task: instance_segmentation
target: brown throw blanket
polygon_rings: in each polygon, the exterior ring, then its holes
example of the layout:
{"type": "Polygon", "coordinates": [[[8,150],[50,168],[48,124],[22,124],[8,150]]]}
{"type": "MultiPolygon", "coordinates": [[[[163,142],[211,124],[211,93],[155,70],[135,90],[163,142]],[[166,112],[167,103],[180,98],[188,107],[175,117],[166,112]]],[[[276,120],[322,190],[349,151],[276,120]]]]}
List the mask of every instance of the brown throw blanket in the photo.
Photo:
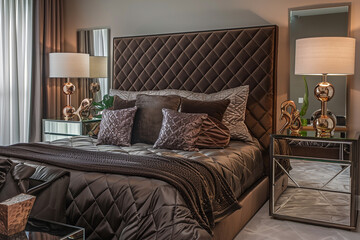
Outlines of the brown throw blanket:
{"type": "Polygon", "coordinates": [[[216,218],[220,218],[240,208],[232,191],[223,176],[212,166],[203,162],[188,159],[158,156],[141,156],[100,152],[86,151],[78,149],[48,145],[36,143],[30,144],[18,144],[6,147],[0,145],[0,155],[10,157],[35,161],[60,167],[81,171],[108,173],[145,177],[158,179],[167,182],[176,188],[181,194],[195,218],[204,229],[211,233],[216,218]]]}

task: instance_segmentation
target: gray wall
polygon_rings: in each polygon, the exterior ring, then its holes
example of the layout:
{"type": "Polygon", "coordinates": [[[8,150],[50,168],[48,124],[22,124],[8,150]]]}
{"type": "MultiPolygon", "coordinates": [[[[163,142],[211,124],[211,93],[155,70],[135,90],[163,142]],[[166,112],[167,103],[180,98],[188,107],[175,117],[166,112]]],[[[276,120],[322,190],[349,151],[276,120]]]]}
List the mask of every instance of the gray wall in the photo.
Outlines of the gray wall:
{"type": "MultiPolygon", "coordinates": [[[[298,109],[301,109],[302,105],[298,103],[298,98],[304,96],[304,87],[303,76],[296,75],[294,74],[295,50],[295,43],[296,39],[309,37],[332,36],[348,36],[348,13],[338,13],[336,14],[328,14],[312,16],[292,17],[290,25],[290,59],[291,63],[290,70],[290,99],[295,101],[298,109]]],[[[329,76],[327,80],[335,86],[335,96],[328,102],[328,109],[332,111],[336,115],[346,116],[346,77],[342,76],[329,76]]],[[[306,76],[309,89],[309,107],[305,118],[309,119],[313,112],[321,108],[321,103],[314,96],[313,92],[315,87],[321,80],[321,76],[306,76]]]]}
{"type": "MultiPolygon", "coordinates": [[[[269,23],[278,25],[280,29],[279,36],[278,69],[278,116],[280,103],[288,98],[290,63],[288,27],[288,9],[303,6],[327,3],[352,2],[351,27],[353,36],[357,38],[357,60],[360,55],[360,0],[329,0],[325,2],[321,0],[299,0],[295,1],[283,0],[64,0],[65,6],[65,40],[67,51],[76,51],[76,30],[80,28],[101,27],[111,27],[111,38],[118,36],[187,31],[207,29],[226,28],[256,25],[269,23]]],[[[360,101],[360,62],[356,60],[356,72],[353,80],[349,80],[349,96],[350,100],[349,113],[350,127],[356,130],[360,130],[360,110],[357,105],[360,101]]],[[[282,124],[278,120],[278,128],[282,124]]]]}

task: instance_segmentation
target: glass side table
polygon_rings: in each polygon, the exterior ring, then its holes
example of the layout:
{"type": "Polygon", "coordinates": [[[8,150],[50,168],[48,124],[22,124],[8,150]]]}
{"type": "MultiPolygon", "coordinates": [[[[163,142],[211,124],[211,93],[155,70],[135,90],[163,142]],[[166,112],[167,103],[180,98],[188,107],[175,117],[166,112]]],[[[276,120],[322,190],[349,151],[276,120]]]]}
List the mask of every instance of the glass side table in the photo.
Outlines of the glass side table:
{"type": "Polygon", "coordinates": [[[325,226],[352,230],[356,230],[357,218],[357,207],[359,195],[359,133],[347,134],[344,137],[322,138],[307,136],[296,136],[275,134],[271,135],[270,156],[271,163],[270,206],[270,215],[278,219],[289,220],[325,226]]]}
{"type": "Polygon", "coordinates": [[[85,231],[83,228],[69,225],[51,221],[29,218],[26,226],[25,231],[15,234],[11,236],[4,236],[0,235],[0,239],[3,240],[51,240],[85,240],[85,231]]]}
{"type": "Polygon", "coordinates": [[[92,130],[100,123],[101,119],[97,119],[78,121],[68,121],[56,119],[43,119],[43,126],[42,137],[43,141],[51,141],[64,138],[69,138],[73,136],[86,135],[92,130]]]}

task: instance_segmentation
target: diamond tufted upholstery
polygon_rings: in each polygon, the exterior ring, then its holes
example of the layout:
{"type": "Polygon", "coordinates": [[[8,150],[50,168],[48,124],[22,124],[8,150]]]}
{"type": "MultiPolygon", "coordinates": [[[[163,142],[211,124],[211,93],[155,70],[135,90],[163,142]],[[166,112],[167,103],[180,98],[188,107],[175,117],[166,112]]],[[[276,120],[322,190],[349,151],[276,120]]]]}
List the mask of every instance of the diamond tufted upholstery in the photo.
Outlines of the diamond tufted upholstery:
{"type": "Polygon", "coordinates": [[[247,108],[246,123],[252,135],[256,137],[264,148],[268,149],[270,140],[269,134],[273,132],[275,124],[276,62],[277,26],[264,26],[226,30],[184,33],[147,36],[114,38],[113,67],[113,89],[135,91],[170,89],[176,89],[207,93],[211,93],[244,85],[249,85],[250,91],[247,108]]]}

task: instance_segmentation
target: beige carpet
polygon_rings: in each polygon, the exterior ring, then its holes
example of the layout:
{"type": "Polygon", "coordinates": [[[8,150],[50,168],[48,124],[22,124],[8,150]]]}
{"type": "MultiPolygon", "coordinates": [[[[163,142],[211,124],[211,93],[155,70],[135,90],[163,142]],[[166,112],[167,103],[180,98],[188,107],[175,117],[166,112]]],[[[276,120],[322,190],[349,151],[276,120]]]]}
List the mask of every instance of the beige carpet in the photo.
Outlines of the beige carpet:
{"type": "Polygon", "coordinates": [[[269,216],[269,206],[267,202],[236,237],[235,240],[360,240],[360,225],[358,220],[358,226],[356,232],[316,226],[308,224],[304,224],[290,221],[285,221],[273,219],[269,216]]]}

